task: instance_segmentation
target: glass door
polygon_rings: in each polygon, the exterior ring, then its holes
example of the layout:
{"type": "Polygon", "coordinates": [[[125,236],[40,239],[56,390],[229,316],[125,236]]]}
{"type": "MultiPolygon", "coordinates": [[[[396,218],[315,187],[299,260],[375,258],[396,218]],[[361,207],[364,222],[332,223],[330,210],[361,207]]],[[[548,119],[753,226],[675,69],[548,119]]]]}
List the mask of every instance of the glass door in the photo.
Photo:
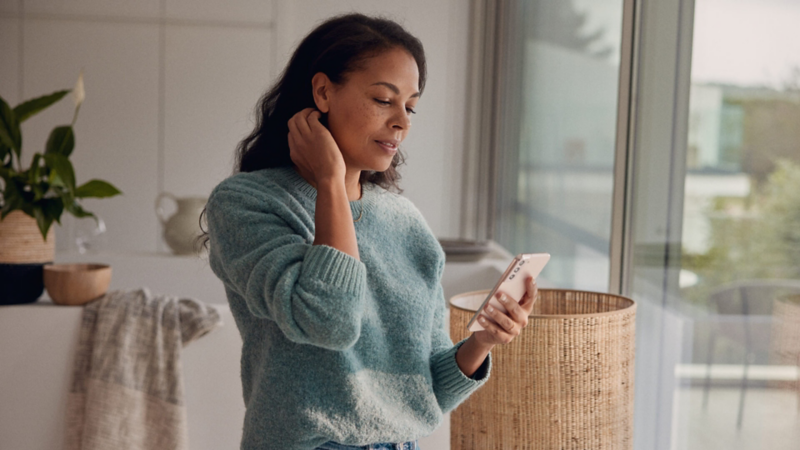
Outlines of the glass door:
{"type": "Polygon", "coordinates": [[[636,449],[794,449],[800,439],[800,177],[800,2],[785,0],[640,1],[640,19],[637,84],[631,152],[631,203],[623,291],[638,301],[637,335],[636,449]]]}
{"type": "Polygon", "coordinates": [[[623,0],[528,0],[503,2],[500,76],[498,82],[499,125],[496,130],[498,143],[496,216],[494,239],[512,252],[547,252],[552,256],[540,279],[542,286],[607,291],[609,284],[609,256],[613,191],[615,144],[623,0]]]}

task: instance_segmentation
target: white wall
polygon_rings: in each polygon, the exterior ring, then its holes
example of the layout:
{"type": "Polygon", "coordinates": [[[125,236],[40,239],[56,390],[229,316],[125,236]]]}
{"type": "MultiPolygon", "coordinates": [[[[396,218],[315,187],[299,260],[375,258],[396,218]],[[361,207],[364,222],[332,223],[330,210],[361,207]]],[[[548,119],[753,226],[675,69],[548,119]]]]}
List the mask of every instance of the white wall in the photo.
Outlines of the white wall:
{"type": "MultiPolygon", "coordinates": [[[[401,22],[424,42],[429,62],[429,78],[411,134],[406,142],[407,165],[402,168],[404,193],[420,208],[437,236],[456,236],[458,231],[461,156],[465,100],[469,11],[464,1],[424,2],[289,0],[144,0],[136,2],[106,2],[99,0],[7,0],[0,3],[0,92],[12,106],[23,100],[73,86],[81,68],[85,72],[86,99],[76,125],[76,148],[72,158],[79,184],[95,177],[113,182],[125,195],[109,199],[87,199],[83,205],[106,220],[108,251],[126,253],[167,251],[152,203],[162,189],[180,196],[204,196],[231,171],[236,143],[251,130],[253,106],[287,62],[293,48],[314,25],[328,16],[353,10],[387,15],[401,22]]],[[[23,124],[24,161],[42,149],[50,129],[72,119],[72,103],[66,99],[23,124]]],[[[66,213],[62,225],[56,228],[57,250],[62,253],[73,249],[74,218],[66,213]]]]}

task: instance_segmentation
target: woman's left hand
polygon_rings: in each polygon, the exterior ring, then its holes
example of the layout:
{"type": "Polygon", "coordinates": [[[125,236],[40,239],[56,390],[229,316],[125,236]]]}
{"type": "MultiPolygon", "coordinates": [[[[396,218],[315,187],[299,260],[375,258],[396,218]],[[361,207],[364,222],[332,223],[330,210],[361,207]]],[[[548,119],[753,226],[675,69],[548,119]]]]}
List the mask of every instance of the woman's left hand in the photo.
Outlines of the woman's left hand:
{"type": "Polygon", "coordinates": [[[488,304],[482,312],[493,319],[496,324],[481,316],[478,321],[484,330],[472,333],[476,340],[486,346],[491,346],[510,343],[528,325],[528,317],[532,310],[538,292],[538,288],[535,279],[529,277],[526,281],[526,291],[519,303],[505,293],[498,291],[495,296],[507,310],[507,315],[488,304]]]}

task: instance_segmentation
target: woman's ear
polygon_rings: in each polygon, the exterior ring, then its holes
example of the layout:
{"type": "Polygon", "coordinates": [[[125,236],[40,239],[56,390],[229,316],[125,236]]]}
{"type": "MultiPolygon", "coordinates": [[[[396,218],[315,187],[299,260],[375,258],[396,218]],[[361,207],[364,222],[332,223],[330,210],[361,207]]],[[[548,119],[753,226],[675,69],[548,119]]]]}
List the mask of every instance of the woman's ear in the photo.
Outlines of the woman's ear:
{"type": "Polygon", "coordinates": [[[326,74],[319,72],[312,77],[312,92],[317,109],[324,114],[329,112],[330,108],[331,95],[333,88],[333,84],[326,74]]]}

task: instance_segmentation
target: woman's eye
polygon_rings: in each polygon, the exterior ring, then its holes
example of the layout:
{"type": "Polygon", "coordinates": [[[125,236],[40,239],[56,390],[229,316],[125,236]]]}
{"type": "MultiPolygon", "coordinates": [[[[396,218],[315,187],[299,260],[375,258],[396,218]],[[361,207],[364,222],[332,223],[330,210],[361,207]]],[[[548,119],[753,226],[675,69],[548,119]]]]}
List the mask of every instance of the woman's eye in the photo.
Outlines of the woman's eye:
{"type": "MultiPolygon", "coordinates": [[[[392,104],[391,103],[390,101],[381,100],[376,98],[377,99],[373,99],[379,104],[388,106],[392,104]]],[[[406,108],[407,113],[414,114],[416,114],[416,111],[414,109],[410,108],[406,108]]]]}

